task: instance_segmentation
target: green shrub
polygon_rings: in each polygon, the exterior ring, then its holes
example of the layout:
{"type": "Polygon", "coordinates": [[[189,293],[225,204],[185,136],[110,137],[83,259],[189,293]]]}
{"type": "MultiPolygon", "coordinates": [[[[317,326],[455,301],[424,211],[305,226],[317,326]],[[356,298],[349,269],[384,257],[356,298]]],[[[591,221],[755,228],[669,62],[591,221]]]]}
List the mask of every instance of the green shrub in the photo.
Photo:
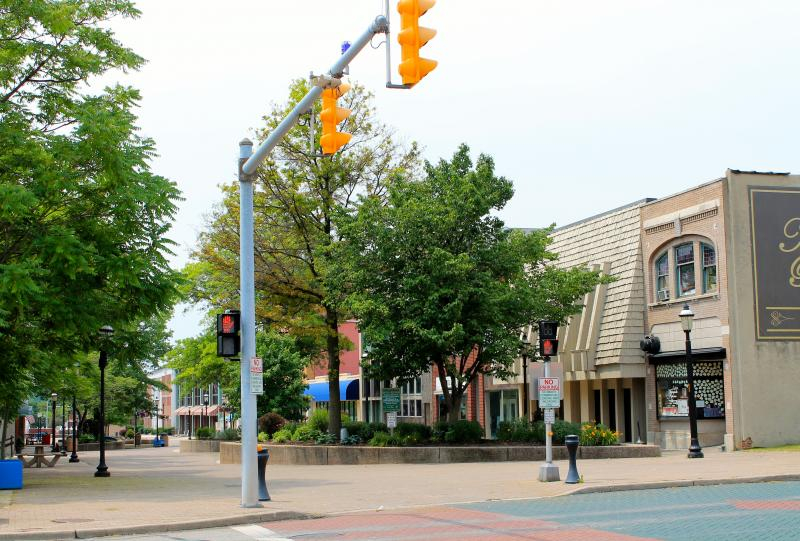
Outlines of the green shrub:
{"type": "Polygon", "coordinates": [[[450,425],[444,436],[444,440],[448,443],[477,443],[481,441],[483,434],[483,429],[479,423],[475,421],[460,420],[450,425]]]}
{"type": "Polygon", "coordinates": [[[432,428],[426,425],[417,423],[399,422],[394,430],[394,434],[401,438],[403,438],[407,444],[420,444],[429,442],[432,435],[432,428]]]}
{"type": "Polygon", "coordinates": [[[320,432],[327,431],[329,423],[329,414],[328,410],[324,409],[315,409],[311,414],[307,422],[310,427],[320,432]]]}
{"type": "Polygon", "coordinates": [[[293,436],[293,432],[288,426],[279,430],[273,434],[272,439],[273,443],[283,443],[291,441],[293,436]]]}
{"type": "Polygon", "coordinates": [[[260,432],[264,432],[268,435],[271,436],[286,424],[286,419],[277,413],[273,412],[269,412],[258,418],[258,427],[260,432]]]}
{"type": "Polygon", "coordinates": [[[213,430],[209,427],[202,427],[197,429],[196,433],[196,437],[201,440],[206,440],[211,439],[212,435],[214,434],[213,430]]]}
{"type": "Polygon", "coordinates": [[[432,428],[432,434],[431,438],[433,442],[445,442],[445,435],[451,426],[445,420],[440,420],[435,422],[432,428]]]}
{"type": "Polygon", "coordinates": [[[342,446],[343,445],[356,445],[361,444],[363,440],[362,440],[360,436],[356,435],[349,435],[349,436],[341,441],[342,446]]]}
{"type": "Polygon", "coordinates": [[[581,432],[581,427],[580,423],[576,423],[560,420],[556,420],[552,426],[553,438],[553,443],[563,444],[567,435],[579,435],[581,432]]]}
{"type": "Polygon", "coordinates": [[[125,433],[125,437],[128,439],[133,439],[134,437],[134,432],[132,428],[129,428],[125,433]]]}
{"type": "Polygon", "coordinates": [[[257,436],[257,441],[260,442],[265,442],[269,441],[269,435],[265,432],[259,432],[257,436]]]}
{"type": "Polygon", "coordinates": [[[292,441],[304,442],[315,441],[317,437],[321,434],[321,431],[314,428],[309,424],[300,424],[297,428],[292,436],[292,441]]]}
{"type": "Polygon", "coordinates": [[[352,422],[343,423],[343,428],[347,428],[349,436],[358,436],[363,441],[367,441],[371,440],[376,432],[388,432],[388,427],[383,423],[374,422],[372,423],[367,423],[356,421],[350,421],[352,422]]]}
{"type": "Polygon", "coordinates": [[[328,445],[335,444],[337,441],[335,437],[331,434],[326,432],[320,432],[314,440],[315,443],[321,445],[328,445]]]}
{"type": "Polygon", "coordinates": [[[613,445],[618,444],[618,440],[620,433],[614,431],[602,424],[598,423],[585,423],[580,427],[579,438],[580,444],[585,446],[613,445]]]}
{"type": "Polygon", "coordinates": [[[229,441],[236,441],[240,439],[240,435],[237,429],[233,428],[226,428],[225,430],[217,432],[214,436],[214,439],[218,440],[229,441]]]}
{"type": "Polygon", "coordinates": [[[402,439],[395,435],[391,435],[386,432],[376,432],[373,437],[368,443],[371,446],[376,447],[399,446],[403,445],[402,439]]]}
{"type": "Polygon", "coordinates": [[[93,434],[84,433],[86,434],[80,434],[78,441],[80,443],[93,443],[97,440],[93,434]]]}

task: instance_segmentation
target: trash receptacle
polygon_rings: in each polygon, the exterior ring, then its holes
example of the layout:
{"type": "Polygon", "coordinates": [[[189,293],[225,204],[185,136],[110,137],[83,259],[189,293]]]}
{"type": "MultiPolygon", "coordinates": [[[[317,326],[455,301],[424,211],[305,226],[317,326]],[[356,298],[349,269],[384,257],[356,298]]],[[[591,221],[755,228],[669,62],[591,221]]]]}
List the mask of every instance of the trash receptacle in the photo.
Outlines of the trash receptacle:
{"type": "Polygon", "coordinates": [[[267,449],[261,445],[258,445],[258,450],[257,454],[258,462],[258,474],[259,496],[259,501],[270,501],[271,499],[266,485],[265,476],[265,471],[268,459],[269,459],[269,453],[267,449]]]}

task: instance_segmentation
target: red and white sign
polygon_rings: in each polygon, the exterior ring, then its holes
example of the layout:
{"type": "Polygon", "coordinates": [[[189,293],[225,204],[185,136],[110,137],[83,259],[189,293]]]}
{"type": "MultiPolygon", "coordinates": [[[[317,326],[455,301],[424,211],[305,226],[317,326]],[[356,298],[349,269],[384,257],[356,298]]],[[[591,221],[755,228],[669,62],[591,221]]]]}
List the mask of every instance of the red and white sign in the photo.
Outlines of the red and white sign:
{"type": "Polygon", "coordinates": [[[263,363],[262,358],[258,357],[252,357],[250,361],[250,373],[263,373],[263,363]]]}
{"type": "Polygon", "coordinates": [[[540,408],[556,408],[560,407],[560,382],[559,378],[551,377],[542,377],[538,379],[538,399],[540,408]]]}

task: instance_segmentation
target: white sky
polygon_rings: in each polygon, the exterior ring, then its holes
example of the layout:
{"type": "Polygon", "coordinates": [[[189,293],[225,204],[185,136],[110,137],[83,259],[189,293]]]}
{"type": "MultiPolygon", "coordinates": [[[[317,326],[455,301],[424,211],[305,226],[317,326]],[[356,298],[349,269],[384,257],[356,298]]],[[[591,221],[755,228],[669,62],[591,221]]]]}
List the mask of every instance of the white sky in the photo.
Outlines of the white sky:
{"type": "MultiPolygon", "coordinates": [[[[438,60],[439,66],[411,91],[385,89],[385,52],[366,48],[351,65],[351,77],[374,91],[380,120],[396,128],[403,140],[420,142],[428,159],[449,158],[460,142],[494,157],[498,173],[514,181],[516,195],[501,215],[512,227],[536,227],[554,223],[563,225],[645,197],[661,197],[721,176],[728,169],[800,172],[797,131],[800,121],[800,42],[797,38],[800,3],[792,0],[633,0],[601,1],[536,0],[514,1],[441,0],[422,20],[439,33],[424,49],[424,56],[438,60]]],[[[271,104],[285,101],[290,79],[326,71],[338,56],[341,41],[354,41],[384,8],[381,0],[272,0],[139,0],[140,20],[113,22],[118,39],[149,60],[142,70],[119,79],[142,90],[140,115],[141,132],[155,139],[160,155],[153,170],[177,182],[185,197],[171,235],[180,245],[175,267],[183,266],[210,209],[220,198],[218,184],[235,178],[239,139],[252,136],[271,104]]],[[[171,323],[177,339],[199,333],[197,313],[180,314],[171,323]]],[[[399,48],[393,40],[394,79],[399,48]]],[[[399,16],[392,11],[393,31],[399,26],[399,16]]]]}

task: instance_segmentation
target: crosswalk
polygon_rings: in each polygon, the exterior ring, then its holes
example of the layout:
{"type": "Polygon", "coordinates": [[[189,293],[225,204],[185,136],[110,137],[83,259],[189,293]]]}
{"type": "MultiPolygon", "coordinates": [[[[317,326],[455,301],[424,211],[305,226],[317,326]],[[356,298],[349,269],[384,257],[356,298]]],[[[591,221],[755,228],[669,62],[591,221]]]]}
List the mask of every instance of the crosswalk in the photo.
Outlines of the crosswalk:
{"type": "Polygon", "coordinates": [[[250,524],[252,525],[237,526],[233,526],[230,528],[250,537],[256,541],[291,541],[289,538],[281,537],[276,533],[269,529],[258,525],[250,524]]]}

